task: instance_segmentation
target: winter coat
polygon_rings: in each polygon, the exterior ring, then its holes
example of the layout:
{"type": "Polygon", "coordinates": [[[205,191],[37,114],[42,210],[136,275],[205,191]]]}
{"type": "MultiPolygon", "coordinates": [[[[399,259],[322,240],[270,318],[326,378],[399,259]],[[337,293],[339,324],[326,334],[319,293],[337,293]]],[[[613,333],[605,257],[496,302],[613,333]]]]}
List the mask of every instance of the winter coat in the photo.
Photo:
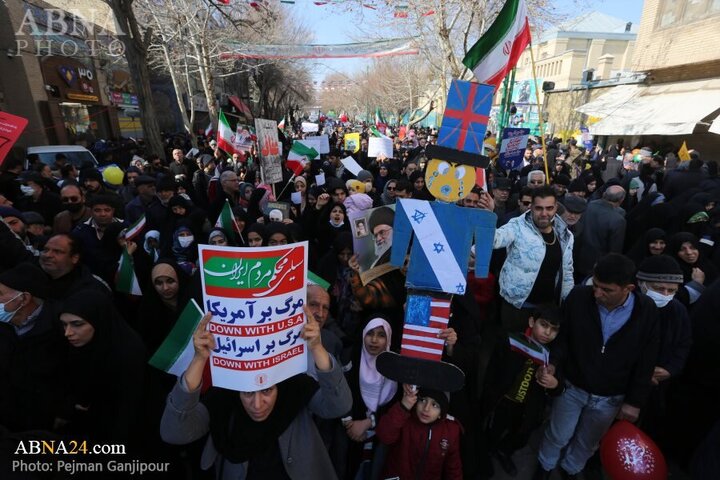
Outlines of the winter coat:
{"type": "Polygon", "coordinates": [[[601,320],[592,286],[577,286],[567,297],[563,306],[563,323],[558,336],[551,346],[551,362],[557,366],[557,376],[559,380],[566,380],[591,394],[602,396],[626,395],[624,402],[637,407],[643,407],[652,387],[650,382],[658,357],[660,333],[655,303],[646,296],[633,291],[634,305],[629,320],[604,343],[601,320]]]}
{"type": "MultiPolygon", "coordinates": [[[[501,270],[499,279],[500,293],[505,300],[517,308],[521,308],[532,290],[544,258],[546,250],[546,246],[541,234],[533,222],[531,212],[529,211],[524,214],[511,220],[506,224],[496,230],[493,245],[494,249],[507,248],[507,258],[501,270]]],[[[562,266],[556,278],[556,288],[560,288],[560,296],[563,300],[573,287],[573,262],[572,257],[574,238],[567,225],[560,217],[556,215],[553,227],[560,242],[562,253],[562,266]]]]}
{"type": "MultiPolygon", "coordinates": [[[[333,369],[327,372],[316,371],[320,389],[316,391],[307,407],[301,410],[289,426],[278,438],[279,448],[285,471],[291,480],[304,480],[308,479],[331,480],[337,478],[333,467],[312,417],[313,413],[321,418],[337,418],[351,408],[351,394],[343,375],[340,363],[333,361],[333,369]]],[[[164,441],[173,444],[187,444],[205,436],[210,430],[210,420],[208,410],[200,401],[200,389],[190,392],[179,380],[168,397],[167,404],[161,422],[161,435],[164,441]]],[[[218,471],[222,471],[222,477],[216,476],[221,480],[245,480],[247,472],[248,463],[232,463],[224,459],[216,449],[211,434],[207,440],[201,459],[201,468],[207,469],[214,464],[218,471]]]]}
{"type": "Polygon", "coordinates": [[[429,425],[421,423],[414,412],[406,410],[399,401],[379,420],[376,431],[379,441],[390,446],[384,470],[384,478],[398,477],[402,480],[420,479],[425,480],[454,480],[463,478],[460,454],[460,441],[461,429],[460,424],[449,418],[443,418],[429,425]]]}

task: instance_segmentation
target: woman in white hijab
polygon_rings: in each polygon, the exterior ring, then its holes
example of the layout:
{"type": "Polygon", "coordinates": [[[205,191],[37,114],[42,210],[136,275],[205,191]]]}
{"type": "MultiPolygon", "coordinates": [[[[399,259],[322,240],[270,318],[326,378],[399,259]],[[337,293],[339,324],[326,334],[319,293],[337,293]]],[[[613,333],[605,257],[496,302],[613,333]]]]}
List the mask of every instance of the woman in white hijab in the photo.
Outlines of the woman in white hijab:
{"type": "Polygon", "coordinates": [[[374,430],[380,416],[391,406],[397,395],[398,387],[396,382],[386,378],[379,373],[376,368],[377,356],[381,353],[390,350],[392,331],[390,324],[384,318],[374,318],[367,323],[362,332],[362,342],[360,346],[359,353],[354,356],[352,366],[347,375],[348,383],[353,394],[353,409],[343,420],[347,435],[351,442],[348,451],[346,478],[355,478],[356,471],[362,462],[371,459],[375,443],[375,437],[374,430]]]}

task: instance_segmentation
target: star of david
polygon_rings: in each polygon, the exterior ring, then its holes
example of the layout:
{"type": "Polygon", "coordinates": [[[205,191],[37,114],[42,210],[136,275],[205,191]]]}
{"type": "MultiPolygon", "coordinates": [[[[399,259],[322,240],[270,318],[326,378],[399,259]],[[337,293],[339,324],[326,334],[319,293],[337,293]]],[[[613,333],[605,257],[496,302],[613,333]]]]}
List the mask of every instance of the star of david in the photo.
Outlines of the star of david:
{"type": "Polygon", "coordinates": [[[462,284],[458,284],[456,287],[457,293],[460,294],[464,294],[465,290],[465,286],[462,284]]]}
{"type": "Polygon", "coordinates": [[[413,213],[412,219],[418,224],[420,224],[424,219],[427,215],[427,214],[416,209],[414,215],[413,213]]]}
{"type": "Polygon", "coordinates": [[[444,251],[444,245],[441,243],[434,243],[433,245],[435,253],[440,253],[444,251]]]}

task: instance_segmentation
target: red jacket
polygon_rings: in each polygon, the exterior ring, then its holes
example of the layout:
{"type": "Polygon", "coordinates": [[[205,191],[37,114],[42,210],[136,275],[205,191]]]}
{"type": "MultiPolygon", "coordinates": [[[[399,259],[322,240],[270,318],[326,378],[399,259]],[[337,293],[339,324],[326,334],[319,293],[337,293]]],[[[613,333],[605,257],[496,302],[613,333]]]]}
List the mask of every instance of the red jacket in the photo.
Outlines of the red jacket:
{"type": "Polygon", "coordinates": [[[422,424],[414,413],[407,410],[397,401],[380,420],[376,430],[377,438],[383,443],[390,446],[384,470],[384,478],[398,477],[402,480],[458,480],[462,479],[462,468],[459,449],[461,428],[458,422],[444,418],[430,425],[422,424]],[[418,470],[422,464],[422,471],[418,476],[418,470]]]}

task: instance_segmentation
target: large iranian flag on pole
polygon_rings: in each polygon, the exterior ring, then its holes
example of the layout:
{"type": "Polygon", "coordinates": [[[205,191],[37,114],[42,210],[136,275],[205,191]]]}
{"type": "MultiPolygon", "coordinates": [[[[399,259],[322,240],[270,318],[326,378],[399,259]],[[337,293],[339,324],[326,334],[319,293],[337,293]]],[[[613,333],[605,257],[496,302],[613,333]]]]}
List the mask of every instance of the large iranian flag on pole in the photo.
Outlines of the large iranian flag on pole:
{"type": "Polygon", "coordinates": [[[468,52],[463,60],[463,64],[473,71],[475,77],[481,83],[493,85],[497,88],[510,70],[515,67],[521,54],[530,42],[530,33],[525,0],[507,0],[497,18],[487,31],[468,52]]]}
{"type": "Polygon", "coordinates": [[[230,155],[237,153],[234,143],[235,134],[231,128],[230,125],[222,110],[219,114],[218,128],[217,139],[218,147],[230,155]]]}

